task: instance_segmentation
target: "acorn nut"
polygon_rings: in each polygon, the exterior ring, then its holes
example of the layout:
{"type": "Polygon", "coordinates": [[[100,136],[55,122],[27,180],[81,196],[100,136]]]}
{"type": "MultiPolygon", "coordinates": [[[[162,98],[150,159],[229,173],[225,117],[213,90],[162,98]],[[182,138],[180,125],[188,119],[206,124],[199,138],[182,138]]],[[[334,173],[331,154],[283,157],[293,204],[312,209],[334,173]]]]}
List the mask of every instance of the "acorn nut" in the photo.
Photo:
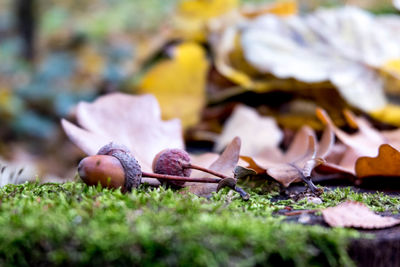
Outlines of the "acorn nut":
{"type": "Polygon", "coordinates": [[[153,173],[142,172],[139,164],[134,157],[125,146],[113,143],[110,143],[100,149],[97,155],[87,157],[81,160],[78,167],[78,171],[79,175],[84,182],[89,185],[97,185],[99,182],[103,187],[114,188],[120,188],[124,191],[130,191],[140,185],[142,177],[146,177],[155,178],[159,180],[183,184],[185,182],[217,183],[221,180],[218,178],[192,178],[188,177],[153,173]]]}
{"type": "MultiPolygon", "coordinates": [[[[190,158],[189,154],[185,151],[181,149],[164,149],[157,154],[153,159],[152,168],[154,173],[172,175],[186,177],[190,177],[191,169],[184,166],[190,163],[190,158]]],[[[171,184],[177,186],[183,186],[184,181],[167,181],[171,184]]]]}
{"type": "Polygon", "coordinates": [[[110,143],[100,149],[97,155],[87,157],[81,160],[78,166],[78,171],[79,175],[84,182],[89,185],[96,185],[99,183],[104,187],[113,188],[117,188],[121,187],[123,191],[131,191],[132,188],[137,188],[141,182],[142,172],[139,164],[126,147],[114,143],[110,143]]]}

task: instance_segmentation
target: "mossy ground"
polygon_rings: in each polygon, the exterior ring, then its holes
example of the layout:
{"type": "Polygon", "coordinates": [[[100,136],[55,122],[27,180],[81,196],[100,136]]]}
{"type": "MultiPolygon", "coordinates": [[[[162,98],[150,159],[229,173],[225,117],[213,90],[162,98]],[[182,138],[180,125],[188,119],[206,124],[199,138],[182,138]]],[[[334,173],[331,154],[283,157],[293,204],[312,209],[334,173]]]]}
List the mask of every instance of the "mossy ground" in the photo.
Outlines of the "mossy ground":
{"type": "Polygon", "coordinates": [[[339,189],[325,193],[322,197],[325,201],[320,206],[305,201],[295,202],[291,200],[272,201],[273,194],[258,194],[254,190],[250,201],[244,202],[236,195],[224,190],[208,199],[161,188],[155,189],[143,187],[129,194],[123,194],[118,190],[110,190],[97,187],[89,187],[77,181],[64,184],[46,184],[28,183],[21,185],[9,185],[0,189],[0,266],[55,265],[96,265],[209,266],[248,266],[259,265],[266,266],[280,264],[287,266],[348,266],[352,264],[346,252],[347,245],[351,238],[356,238],[360,235],[353,230],[327,228],[320,226],[307,226],[283,221],[283,216],[274,215],[276,211],[288,206],[295,208],[316,208],[335,205],[347,198],[362,201],[377,211],[395,209],[400,203],[399,199],[379,195],[357,194],[348,189],[339,189]]]}

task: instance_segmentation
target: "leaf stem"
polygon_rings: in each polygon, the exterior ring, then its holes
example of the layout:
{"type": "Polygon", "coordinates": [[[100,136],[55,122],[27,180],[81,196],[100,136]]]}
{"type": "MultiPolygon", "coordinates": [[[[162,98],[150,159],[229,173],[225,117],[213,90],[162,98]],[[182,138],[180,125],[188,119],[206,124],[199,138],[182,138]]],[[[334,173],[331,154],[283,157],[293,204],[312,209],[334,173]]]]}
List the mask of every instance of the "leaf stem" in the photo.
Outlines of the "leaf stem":
{"type": "Polygon", "coordinates": [[[213,175],[219,177],[223,179],[228,178],[230,178],[229,177],[223,174],[206,168],[190,163],[184,163],[182,164],[183,168],[187,168],[196,169],[213,175]]]}
{"type": "Polygon", "coordinates": [[[196,178],[180,176],[176,176],[163,174],[152,173],[142,172],[142,177],[147,177],[159,179],[164,180],[169,180],[180,181],[191,182],[210,183],[219,183],[221,179],[219,178],[196,178]]]}

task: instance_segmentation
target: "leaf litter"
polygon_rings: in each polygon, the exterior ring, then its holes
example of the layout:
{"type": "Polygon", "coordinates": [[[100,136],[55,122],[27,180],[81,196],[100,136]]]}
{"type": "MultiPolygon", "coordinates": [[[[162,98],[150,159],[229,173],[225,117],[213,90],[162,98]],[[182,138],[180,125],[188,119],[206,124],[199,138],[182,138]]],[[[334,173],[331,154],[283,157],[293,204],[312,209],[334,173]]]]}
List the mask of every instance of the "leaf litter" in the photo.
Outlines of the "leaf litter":
{"type": "MultiPolygon", "coordinates": [[[[99,143],[106,141],[124,140],[132,149],[142,165],[150,164],[155,154],[151,155],[151,151],[159,151],[169,146],[172,141],[171,137],[183,146],[183,140],[179,123],[166,124],[160,118],[160,113],[157,103],[150,95],[136,96],[129,96],[121,94],[107,95],[91,104],[85,103],[80,104],[77,109],[77,119],[82,129],[64,120],[62,124],[71,140],[89,154],[96,150],[99,143]],[[164,125],[170,127],[171,136],[164,136],[167,140],[160,140],[160,137],[151,142],[153,148],[138,145],[134,142],[146,142],[144,137],[150,135],[164,125]],[[143,113],[143,108],[147,109],[152,108],[149,112],[154,114],[148,115],[153,121],[146,120],[147,126],[143,128],[143,116],[121,116],[121,112],[143,113]],[[115,120],[114,128],[104,127],[109,120],[115,120]],[[133,132],[138,129],[143,129],[143,137],[133,132]],[[130,132],[134,134],[127,136],[123,136],[130,132]],[[102,132],[99,136],[94,132],[102,132]],[[106,110],[111,108],[112,113],[106,110]],[[129,105],[130,109],[126,109],[129,105]]],[[[222,154],[208,153],[193,157],[193,162],[205,166],[209,165],[209,169],[218,172],[233,178],[225,179],[222,184],[193,183],[187,182],[185,186],[189,192],[202,196],[209,197],[214,192],[218,191],[223,186],[234,187],[238,178],[255,175],[255,171],[251,169],[252,163],[256,170],[260,169],[286,187],[294,182],[305,181],[311,189],[315,189],[311,181],[312,172],[315,167],[325,163],[325,158],[330,152],[334,144],[334,132],[341,140],[349,137],[332,123],[322,110],[316,111],[321,118],[325,120],[326,126],[319,143],[314,132],[311,128],[304,126],[298,131],[286,152],[281,151],[277,146],[277,142],[272,146],[268,146],[260,151],[256,150],[253,156],[241,156],[242,160],[248,163],[249,169],[238,166],[240,155],[241,140],[237,137],[228,145],[222,154]]],[[[361,140],[373,136],[381,137],[362,119],[354,117],[350,113],[348,120],[358,127],[361,134],[361,140]]],[[[357,137],[354,141],[345,143],[349,146],[357,147],[357,137]]],[[[345,215],[337,215],[342,213],[340,209],[334,213],[335,219],[345,215]]],[[[373,226],[363,225],[359,227],[384,227],[379,224],[373,226]]],[[[252,136],[246,135],[243,141],[248,140],[252,136]]],[[[350,223],[344,222],[343,225],[354,225],[350,223]]],[[[324,218],[330,218],[327,212],[324,218]]],[[[257,118],[263,122],[262,117],[257,118]]],[[[361,163],[365,159],[361,158],[361,163]]],[[[194,176],[199,174],[194,172],[194,176]]],[[[361,207],[360,212],[364,212],[361,207]]]]}
{"type": "MultiPolygon", "coordinates": [[[[227,1],[226,6],[205,16],[180,18],[186,21],[193,20],[193,24],[187,23],[188,28],[174,34],[184,36],[188,40],[206,40],[207,35],[212,36],[212,48],[216,54],[216,67],[222,75],[247,89],[264,92],[269,90],[269,85],[255,82],[258,74],[270,74],[286,82],[290,77],[310,85],[328,81],[333,84],[348,103],[384,121],[394,121],[393,116],[389,118],[384,114],[388,109],[391,114],[397,114],[396,106],[387,105],[381,71],[394,77],[398,74],[395,59],[400,57],[397,49],[383,49],[397,43],[399,38],[390,38],[396,26],[388,27],[384,19],[355,8],[320,10],[306,16],[293,15],[298,8],[291,2],[282,10],[271,7],[260,12],[240,10],[239,14],[232,12],[229,16],[236,19],[223,18],[222,13],[229,13],[237,8],[235,1],[227,1]],[[227,46],[219,46],[224,37],[231,41],[227,46]],[[357,40],[346,34],[347,30],[361,37],[357,40]],[[221,24],[215,23],[219,17],[225,21],[221,24]],[[325,25],[326,32],[315,25],[325,25]],[[370,25],[366,31],[359,30],[366,25],[370,25]],[[288,34],[294,31],[298,39],[288,34]],[[290,48],[288,54],[281,48],[290,48]],[[382,48],[385,53],[377,55],[382,48]],[[366,79],[358,79],[361,74],[366,79]]],[[[319,142],[313,129],[305,126],[300,129],[286,151],[279,148],[283,135],[273,119],[260,116],[255,110],[242,106],[236,109],[217,140],[216,150],[220,151],[227,145],[226,149],[221,155],[210,153],[193,156],[193,160],[238,179],[242,177],[263,173],[275,179],[285,187],[300,181],[311,182],[313,170],[323,168],[338,172],[346,172],[356,176],[359,172],[355,171],[356,162],[366,162],[364,156],[374,156],[382,144],[390,143],[395,149],[400,138],[396,131],[379,131],[373,128],[366,119],[349,115],[346,120],[359,130],[356,134],[349,134],[339,129],[327,115],[319,115],[326,127],[319,142]],[[242,153],[240,146],[235,136],[240,136],[242,140],[242,153]],[[239,169],[238,164],[253,169],[239,169]],[[334,144],[334,133],[339,140],[334,144]],[[246,111],[250,115],[244,119],[246,111]],[[241,114],[241,119],[234,119],[241,114]]],[[[125,96],[119,95],[120,101],[106,100],[107,95],[91,104],[79,104],[76,110],[77,122],[81,129],[65,120],[61,123],[69,137],[90,156],[106,143],[116,141],[129,147],[138,159],[144,170],[149,170],[154,155],[163,149],[172,147],[183,148],[182,128],[177,120],[163,121],[156,100],[150,96],[122,101],[125,96]]],[[[196,124],[200,118],[199,113],[205,104],[202,92],[206,86],[204,76],[208,63],[200,52],[201,61],[197,58],[193,64],[188,56],[173,55],[170,60],[163,61],[148,72],[140,90],[152,93],[161,101],[163,118],[180,117],[185,128],[196,124]],[[157,81],[157,76],[171,77],[173,72],[180,73],[185,77],[172,86],[177,93],[163,96],[165,90],[163,82],[157,81]],[[187,99],[183,95],[184,88],[190,86],[190,75],[196,75],[196,85],[190,98],[198,98],[197,106],[184,105],[187,99]],[[182,104],[184,109],[175,109],[182,104]]],[[[219,187],[215,184],[188,185],[190,190],[200,195],[208,196],[219,187]]],[[[201,13],[206,6],[188,6],[181,10],[196,10],[201,13]]],[[[384,172],[375,166],[371,172],[381,176],[384,172]]],[[[377,157],[387,157],[388,151],[386,146],[384,152],[377,157]]],[[[178,50],[186,45],[175,46],[178,50]]]]}

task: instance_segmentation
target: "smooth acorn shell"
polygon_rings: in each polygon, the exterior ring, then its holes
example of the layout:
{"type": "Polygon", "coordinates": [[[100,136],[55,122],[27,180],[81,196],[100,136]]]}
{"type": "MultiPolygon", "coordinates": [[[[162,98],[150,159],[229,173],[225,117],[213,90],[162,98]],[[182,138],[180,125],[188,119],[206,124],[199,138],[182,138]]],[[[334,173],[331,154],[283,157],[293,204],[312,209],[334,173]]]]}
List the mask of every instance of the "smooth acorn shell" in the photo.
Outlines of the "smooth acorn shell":
{"type": "Polygon", "coordinates": [[[103,155],[95,155],[93,156],[89,156],[82,159],[78,166],[78,172],[81,179],[88,185],[97,185],[100,183],[102,187],[113,188],[120,188],[125,191],[125,174],[124,169],[119,160],[113,156],[103,155]]]}

